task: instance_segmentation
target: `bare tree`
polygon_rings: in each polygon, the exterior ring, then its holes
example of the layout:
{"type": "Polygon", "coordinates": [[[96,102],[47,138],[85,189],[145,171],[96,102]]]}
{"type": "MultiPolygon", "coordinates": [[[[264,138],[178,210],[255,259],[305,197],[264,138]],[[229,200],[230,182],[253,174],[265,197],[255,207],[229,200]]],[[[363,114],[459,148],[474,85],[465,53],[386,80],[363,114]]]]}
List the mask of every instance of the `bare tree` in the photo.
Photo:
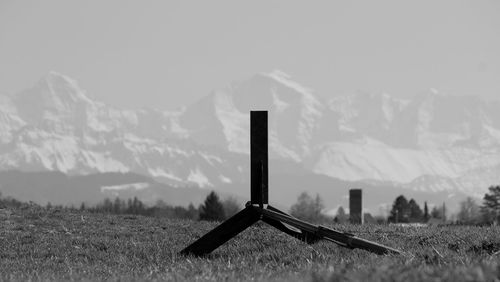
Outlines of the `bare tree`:
{"type": "Polygon", "coordinates": [[[480,221],[480,210],[479,206],[472,197],[467,197],[464,201],[460,202],[460,208],[459,212],[457,216],[457,220],[461,223],[466,224],[478,224],[480,221]]]}
{"type": "Polygon", "coordinates": [[[314,199],[306,192],[302,192],[299,196],[296,203],[291,207],[290,212],[291,215],[300,219],[310,222],[318,222],[325,221],[326,219],[322,212],[324,208],[323,202],[318,193],[314,199]]]}
{"type": "Polygon", "coordinates": [[[345,223],[349,221],[349,217],[345,212],[344,208],[341,206],[340,206],[337,211],[337,213],[334,220],[338,223],[345,223]]]}
{"type": "Polygon", "coordinates": [[[485,194],[483,200],[483,204],[481,208],[481,213],[482,211],[484,221],[489,223],[500,224],[500,186],[492,186],[488,188],[490,192],[485,194]]]}
{"type": "Polygon", "coordinates": [[[241,205],[240,205],[235,197],[230,196],[226,198],[222,203],[224,210],[226,218],[228,218],[232,216],[238,212],[241,208],[241,205]]]}

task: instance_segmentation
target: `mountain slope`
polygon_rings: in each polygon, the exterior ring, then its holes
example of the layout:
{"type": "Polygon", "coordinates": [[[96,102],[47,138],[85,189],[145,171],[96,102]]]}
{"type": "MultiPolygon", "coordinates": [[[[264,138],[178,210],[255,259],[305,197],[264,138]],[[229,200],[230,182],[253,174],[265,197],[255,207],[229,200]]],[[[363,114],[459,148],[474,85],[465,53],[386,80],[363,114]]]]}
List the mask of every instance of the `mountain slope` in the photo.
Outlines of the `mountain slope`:
{"type": "Polygon", "coordinates": [[[89,99],[74,80],[59,74],[51,72],[32,88],[11,97],[2,95],[2,116],[0,128],[4,129],[0,146],[0,166],[4,169],[20,169],[32,171],[43,170],[55,170],[72,174],[82,174],[102,172],[133,172],[149,175],[159,180],[176,185],[194,184],[203,188],[238,179],[239,171],[234,165],[241,157],[218,149],[200,145],[184,137],[186,129],[181,129],[177,123],[178,114],[149,109],[137,110],[121,110],[89,99]]]}
{"type": "Polygon", "coordinates": [[[187,187],[180,189],[164,184],[159,183],[148,177],[132,173],[104,173],[75,176],[69,176],[63,173],[54,171],[36,172],[8,171],[0,171],[0,188],[3,197],[11,197],[23,201],[32,201],[44,205],[48,203],[59,205],[73,205],[78,208],[82,202],[90,206],[100,203],[106,198],[113,199],[117,197],[124,199],[137,197],[149,205],[154,205],[160,199],[171,205],[181,205],[186,206],[192,203],[196,205],[200,204],[210,191],[193,187],[187,187]]]}
{"type": "MultiPolygon", "coordinates": [[[[415,190],[444,191],[452,192],[456,190],[477,195],[484,193],[489,185],[500,182],[500,125],[500,116],[494,108],[499,102],[486,102],[474,96],[458,96],[446,95],[432,89],[409,100],[400,100],[385,94],[373,94],[359,93],[326,101],[308,89],[299,85],[284,73],[277,71],[268,74],[258,74],[246,81],[234,83],[223,89],[214,92],[202,100],[211,117],[203,122],[203,114],[198,115],[197,124],[205,124],[213,136],[218,136],[218,141],[210,142],[206,136],[196,141],[203,144],[211,144],[236,152],[247,153],[249,149],[248,141],[249,111],[253,109],[269,109],[270,149],[271,158],[286,159],[301,163],[307,170],[348,181],[391,183],[415,190]]],[[[191,115],[199,109],[187,107],[191,115]]]]}
{"type": "MultiPolygon", "coordinates": [[[[433,89],[408,100],[396,99],[387,94],[357,93],[327,100],[297,83],[288,75],[280,71],[268,73],[262,73],[212,92],[195,103],[172,112],[155,109],[120,109],[91,99],[75,80],[54,72],[49,73],[31,88],[12,96],[0,95],[0,168],[30,171],[50,170],[75,175],[112,172],[131,172],[151,177],[158,181],[177,187],[193,185],[207,189],[233,189],[236,194],[247,194],[249,174],[249,111],[259,109],[269,110],[269,139],[270,157],[275,164],[270,173],[283,180],[294,173],[285,169],[294,165],[299,168],[295,174],[306,175],[312,184],[319,183],[323,176],[349,184],[399,187],[414,192],[481,195],[492,184],[500,183],[500,115],[497,110],[500,102],[487,102],[473,96],[457,96],[445,95],[433,89]]],[[[294,196],[289,187],[273,187],[275,194],[294,196]]],[[[305,187],[304,191],[319,192],[321,188],[305,187]]]]}

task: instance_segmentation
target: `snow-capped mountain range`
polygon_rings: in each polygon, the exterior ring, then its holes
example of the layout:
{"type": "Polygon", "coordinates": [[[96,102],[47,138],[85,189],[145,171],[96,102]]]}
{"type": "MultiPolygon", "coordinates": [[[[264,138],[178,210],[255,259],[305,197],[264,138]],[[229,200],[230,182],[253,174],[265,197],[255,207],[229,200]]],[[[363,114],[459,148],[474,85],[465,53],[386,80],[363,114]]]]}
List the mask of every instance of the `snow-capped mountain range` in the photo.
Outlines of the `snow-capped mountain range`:
{"type": "Polygon", "coordinates": [[[155,109],[121,109],[91,99],[75,80],[55,72],[50,72],[31,88],[16,94],[0,96],[0,169],[41,170],[55,170],[74,175],[102,172],[132,172],[153,177],[158,181],[178,186],[195,185],[204,188],[213,188],[234,183],[247,183],[249,170],[249,111],[257,109],[269,110],[270,158],[283,163],[294,163],[306,171],[346,181],[383,184],[419,191],[446,191],[451,194],[458,192],[479,196],[491,185],[500,183],[500,101],[483,101],[476,96],[455,96],[442,94],[433,89],[407,100],[397,99],[387,94],[373,94],[357,93],[328,100],[296,82],[280,70],[269,73],[262,73],[212,92],[195,103],[171,112],[155,109]]]}

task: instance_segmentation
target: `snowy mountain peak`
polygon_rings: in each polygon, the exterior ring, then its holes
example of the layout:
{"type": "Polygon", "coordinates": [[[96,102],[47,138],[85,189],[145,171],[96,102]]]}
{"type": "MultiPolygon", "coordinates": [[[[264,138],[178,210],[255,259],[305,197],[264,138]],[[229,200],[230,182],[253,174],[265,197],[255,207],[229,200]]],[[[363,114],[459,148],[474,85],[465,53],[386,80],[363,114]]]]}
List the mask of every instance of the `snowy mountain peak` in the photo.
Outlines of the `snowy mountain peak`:
{"type": "Polygon", "coordinates": [[[248,153],[248,141],[241,142],[245,139],[239,136],[248,136],[248,113],[252,110],[262,109],[269,111],[269,121],[271,156],[277,156],[298,161],[310,152],[311,144],[316,139],[321,121],[328,116],[323,113],[328,110],[324,105],[322,98],[313,94],[311,90],[292,80],[291,76],[282,71],[276,70],[269,73],[260,73],[255,75],[247,80],[231,84],[231,86],[218,91],[214,97],[215,119],[213,127],[222,126],[224,134],[224,141],[225,147],[229,147],[231,151],[248,153]]]}
{"type": "Polygon", "coordinates": [[[94,102],[87,97],[76,81],[62,74],[52,71],[39,80],[32,88],[28,89],[14,95],[10,98],[19,118],[32,126],[44,128],[46,130],[54,130],[58,132],[70,130],[76,125],[82,126],[87,123],[86,118],[87,109],[94,106],[94,102]]]}
{"type": "Polygon", "coordinates": [[[292,80],[291,79],[291,75],[290,75],[283,71],[278,69],[274,69],[274,70],[266,74],[268,75],[268,76],[277,78],[278,79],[292,80]]]}
{"type": "Polygon", "coordinates": [[[48,94],[61,99],[70,99],[74,102],[82,101],[87,102],[91,102],[91,100],[85,95],[85,91],[80,88],[77,81],[67,76],[60,73],[54,71],[50,71],[40,80],[37,86],[41,88],[45,88],[48,90],[48,94]]]}
{"type": "Polygon", "coordinates": [[[267,77],[268,77],[279,83],[296,91],[304,94],[308,94],[312,92],[312,89],[306,87],[296,82],[296,81],[292,80],[292,76],[288,74],[283,71],[276,69],[269,73],[260,73],[260,75],[267,77]]]}
{"type": "Polygon", "coordinates": [[[413,100],[418,101],[436,100],[441,99],[453,99],[457,97],[463,97],[474,98],[476,97],[471,95],[469,96],[460,96],[452,95],[446,92],[440,90],[436,88],[430,88],[416,94],[413,100]]]}
{"type": "Polygon", "coordinates": [[[44,77],[43,76],[41,80],[54,81],[60,80],[69,83],[74,84],[78,84],[76,80],[56,71],[50,70],[44,77]]]}
{"type": "Polygon", "coordinates": [[[444,95],[432,89],[407,101],[392,97],[386,93],[357,93],[344,97],[337,97],[326,103],[323,98],[294,80],[286,73],[276,70],[269,73],[261,73],[213,92],[196,102],[176,112],[145,109],[141,110],[123,110],[89,99],[75,80],[56,72],[50,72],[33,87],[16,95],[0,97],[0,167],[33,170],[58,170],[78,174],[99,171],[130,171],[151,176],[170,183],[181,184],[195,183],[199,186],[211,187],[243,180],[247,172],[249,147],[249,111],[258,109],[269,110],[269,138],[270,158],[286,162],[292,160],[309,171],[351,181],[381,181],[391,183],[402,183],[413,186],[424,176],[429,187],[443,187],[440,183],[463,190],[482,184],[481,179],[500,181],[500,103],[486,103],[477,97],[444,95]]]}

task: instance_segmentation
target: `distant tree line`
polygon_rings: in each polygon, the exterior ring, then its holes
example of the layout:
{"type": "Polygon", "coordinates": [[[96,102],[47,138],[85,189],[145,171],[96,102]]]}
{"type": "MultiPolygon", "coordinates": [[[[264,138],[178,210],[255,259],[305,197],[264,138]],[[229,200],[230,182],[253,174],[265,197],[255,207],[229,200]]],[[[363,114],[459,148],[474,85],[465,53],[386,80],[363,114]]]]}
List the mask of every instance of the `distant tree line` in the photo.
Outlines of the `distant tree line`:
{"type": "MultiPolygon", "coordinates": [[[[488,188],[488,192],[484,195],[482,205],[479,205],[472,197],[468,197],[459,203],[459,210],[455,218],[451,222],[456,224],[473,225],[496,225],[500,224],[500,186],[492,186],[488,188]]],[[[428,209],[427,202],[424,203],[424,210],[422,211],[416,202],[412,198],[409,202],[402,194],[396,198],[393,204],[388,218],[388,222],[410,223],[415,222],[427,222],[432,218],[440,220],[444,222],[448,220],[446,207],[444,202],[441,206],[434,206],[429,214],[428,209]]]]}
{"type": "Polygon", "coordinates": [[[82,203],[79,209],[82,211],[86,211],[92,213],[124,214],[163,217],[182,219],[197,219],[198,215],[198,211],[191,203],[187,208],[182,206],[173,206],[166,204],[163,200],[159,200],[152,206],[148,206],[136,197],[133,198],[125,200],[118,198],[112,200],[108,198],[104,199],[102,202],[92,206],[82,203]]]}
{"type": "Polygon", "coordinates": [[[162,200],[158,200],[154,205],[147,205],[136,197],[127,200],[116,198],[113,200],[106,198],[100,203],[93,205],[89,205],[82,202],[79,208],[72,206],[54,205],[49,202],[44,206],[39,205],[32,202],[27,203],[8,197],[3,198],[0,192],[0,208],[20,208],[24,206],[36,206],[41,208],[74,211],[78,210],[93,213],[121,214],[125,214],[172,218],[197,220],[220,221],[225,219],[237,213],[241,208],[236,199],[231,196],[221,201],[216,193],[213,191],[208,194],[203,204],[196,208],[192,203],[188,207],[178,206],[173,206],[166,203],[162,200]]]}
{"type": "Polygon", "coordinates": [[[428,221],[432,218],[439,219],[445,222],[446,218],[446,207],[444,203],[441,207],[435,206],[433,208],[429,213],[428,203],[424,201],[424,209],[422,210],[418,204],[414,199],[407,200],[402,194],[395,199],[387,219],[388,223],[424,223],[428,221]]]}
{"type": "MultiPolygon", "coordinates": [[[[112,200],[107,198],[92,207],[82,203],[79,210],[95,213],[130,214],[185,219],[215,221],[222,221],[234,215],[242,208],[236,199],[231,197],[221,201],[216,193],[212,191],[207,196],[203,203],[197,209],[192,203],[188,207],[167,205],[163,200],[159,200],[152,206],[148,206],[136,197],[125,200],[118,198],[112,200]]],[[[369,214],[364,214],[365,221],[370,218],[372,223],[381,223],[385,222],[396,223],[425,223],[432,219],[436,219],[443,222],[447,221],[447,211],[445,203],[439,206],[435,206],[429,211],[428,205],[425,201],[423,210],[414,199],[407,200],[404,195],[400,195],[394,201],[386,221],[382,217],[374,218],[369,214]]],[[[482,205],[478,205],[474,199],[469,197],[460,203],[459,211],[453,222],[457,224],[481,225],[488,224],[500,224],[500,186],[491,186],[484,196],[482,205]]],[[[349,220],[349,215],[344,211],[343,207],[339,207],[335,218],[331,218],[323,213],[324,207],[323,201],[318,194],[314,197],[310,196],[306,191],[299,195],[296,203],[291,206],[290,214],[300,219],[315,223],[329,223],[333,222],[344,223],[349,220]]],[[[37,205],[33,202],[25,203],[9,197],[3,198],[0,192],[0,208],[10,207],[17,208],[26,205],[37,205]]],[[[54,206],[48,202],[46,208],[78,210],[74,207],[54,206]]]]}
{"type": "Polygon", "coordinates": [[[0,193],[0,209],[7,208],[19,208],[23,206],[28,204],[23,202],[10,197],[2,197],[1,191],[0,193]]]}
{"type": "MultiPolygon", "coordinates": [[[[339,207],[335,216],[328,215],[324,213],[325,206],[324,206],[322,198],[317,193],[315,197],[310,196],[307,192],[302,192],[298,197],[296,203],[291,206],[290,210],[290,214],[295,217],[302,220],[312,223],[319,224],[326,224],[339,223],[341,224],[349,222],[349,214],[347,214],[342,206],[339,207]]],[[[369,213],[364,213],[363,215],[365,222],[374,224],[379,223],[385,222],[385,219],[375,218],[369,213]]]]}
{"type": "Polygon", "coordinates": [[[459,212],[457,216],[457,222],[462,224],[466,224],[481,225],[487,224],[500,225],[500,186],[490,186],[487,193],[484,195],[482,204],[480,207],[473,198],[468,198],[460,203],[460,207],[459,212]]]}
{"type": "MultiPolygon", "coordinates": [[[[491,186],[486,194],[484,195],[482,205],[477,204],[471,196],[460,202],[458,214],[449,215],[445,202],[439,205],[431,205],[431,210],[425,201],[422,209],[414,199],[407,200],[404,195],[397,196],[388,215],[386,218],[378,216],[373,218],[368,212],[363,214],[365,222],[374,223],[427,223],[431,220],[435,222],[446,222],[455,224],[476,225],[488,225],[492,224],[496,225],[500,224],[500,186],[491,186]]],[[[324,207],[323,201],[318,194],[314,197],[310,196],[307,192],[303,192],[298,197],[296,203],[291,206],[290,213],[293,216],[306,221],[316,223],[332,223],[332,219],[323,213],[324,207]]],[[[349,214],[346,213],[343,207],[339,207],[333,221],[339,223],[345,223],[349,221],[349,214]]]]}
{"type": "Polygon", "coordinates": [[[322,213],[324,206],[323,201],[318,193],[314,198],[306,192],[302,192],[298,197],[297,202],[291,206],[290,210],[290,214],[295,217],[302,220],[313,223],[324,223],[332,220],[322,213]]]}
{"type": "Polygon", "coordinates": [[[173,206],[166,204],[163,200],[159,200],[152,206],[147,206],[136,197],[127,201],[117,198],[113,201],[107,198],[103,202],[91,207],[86,206],[82,204],[79,210],[85,210],[90,212],[120,214],[132,214],[148,216],[164,217],[182,219],[217,221],[224,220],[239,211],[240,207],[235,198],[229,197],[222,201],[219,198],[216,192],[212,191],[207,196],[204,202],[197,209],[192,203],[188,207],[178,206],[173,206]]]}

